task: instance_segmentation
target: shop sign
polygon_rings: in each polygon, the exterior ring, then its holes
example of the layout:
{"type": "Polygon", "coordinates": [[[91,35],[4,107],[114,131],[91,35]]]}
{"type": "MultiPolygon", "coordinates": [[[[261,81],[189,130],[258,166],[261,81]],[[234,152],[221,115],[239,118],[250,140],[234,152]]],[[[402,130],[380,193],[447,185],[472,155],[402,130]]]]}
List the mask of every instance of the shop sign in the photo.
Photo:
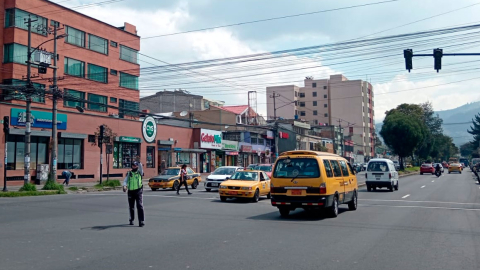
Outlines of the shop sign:
{"type": "Polygon", "coordinates": [[[289,134],[285,132],[279,132],[279,137],[282,139],[288,139],[289,138],[289,134]]]}
{"type": "MultiPolygon", "coordinates": [[[[52,129],[52,113],[48,112],[39,111],[31,110],[31,123],[32,123],[31,127],[38,128],[45,128],[52,129]]],[[[10,124],[13,126],[26,126],[26,111],[27,110],[23,109],[11,108],[11,117],[10,124]]],[[[57,113],[57,129],[62,130],[67,130],[67,115],[65,114],[57,113]]]]}
{"type": "Polygon", "coordinates": [[[306,129],[311,129],[311,128],[310,124],[305,123],[297,121],[294,121],[294,126],[295,126],[306,129]]]}
{"type": "Polygon", "coordinates": [[[229,150],[238,151],[238,142],[236,141],[223,140],[222,143],[222,149],[225,150],[229,150]]]}
{"type": "Polygon", "coordinates": [[[200,148],[213,149],[222,149],[222,133],[221,131],[217,131],[205,129],[201,129],[200,136],[200,148]]]}
{"type": "Polygon", "coordinates": [[[236,156],[240,153],[237,151],[228,151],[230,152],[225,152],[226,155],[235,156],[236,156]]]}
{"type": "Polygon", "coordinates": [[[131,137],[124,136],[120,136],[118,140],[119,142],[136,143],[141,143],[141,138],[131,137]]]}
{"type": "Polygon", "coordinates": [[[268,130],[266,136],[267,139],[274,139],[273,131],[268,130]]]}
{"type": "Polygon", "coordinates": [[[147,143],[151,143],[155,141],[157,131],[157,127],[156,122],[154,118],[150,116],[146,116],[148,117],[145,117],[143,122],[142,125],[142,131],[143,137],[147,143]]]}
{"type": "Polygon", "coordinates": [[[252,146],[246,145],[242,145],[241,148],[241,152],[251,153],[252,151],[252,146]]]}

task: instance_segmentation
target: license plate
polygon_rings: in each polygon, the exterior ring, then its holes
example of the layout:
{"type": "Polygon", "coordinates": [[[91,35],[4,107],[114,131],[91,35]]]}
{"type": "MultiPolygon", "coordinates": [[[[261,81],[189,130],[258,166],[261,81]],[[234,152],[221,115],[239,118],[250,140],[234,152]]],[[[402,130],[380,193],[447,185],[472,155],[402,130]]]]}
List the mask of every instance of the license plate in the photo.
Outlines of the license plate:
{"type": "Polygon", "coordinates": [[[213,187],[217,187],[218,185],[218,183],[211,183],[212,188],[213,187]]]}
{"type": "Polygon", "coordinates": [[[292,190],[292,195],[302,195],[302,190],[292,190]]]}
{"type": "Polygon", "coordinates": [[[376,177],[376,180],[380,180],[380,177],[376,177]]]}
{"type": "Polygon", "coordinates": [[[236,195],[237,193],[237,191],[229,191],[229,194],[232,195],[236,195]]]}

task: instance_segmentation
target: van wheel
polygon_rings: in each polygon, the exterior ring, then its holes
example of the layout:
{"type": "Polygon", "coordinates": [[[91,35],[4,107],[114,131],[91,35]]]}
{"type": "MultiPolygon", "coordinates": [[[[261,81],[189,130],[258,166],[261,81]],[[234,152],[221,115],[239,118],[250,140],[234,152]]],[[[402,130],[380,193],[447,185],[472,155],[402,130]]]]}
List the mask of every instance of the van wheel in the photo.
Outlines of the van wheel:
{"type": "Polygon", "coordinates": [[[191,186],[193,188],[191,189],[196,189],[198,185],[198,181],[199,180],[195,179],[191,186]]]}
{"type": "Polygon", "coordinates": [[[288,217],[290,210],[290,209],[284,207],[280,207],[282,208],[279,208],[279,210],[281,217],[288,217]]]}
{"type": "Polygon", "coordinates": [[[223,196],[220,196],[220,200],[223,202],[226,202],[227,200],[227,198],[223,196]]]}
{"type": "Polygon", "coordinates": [[[371,186],[368,185],[367,187],[367,191],[370,192],[371,190],[371,186]]]}
{"type": "Polygon", "coordinates": [[[329,213],[332,218],[336,218],[338,215],[338,200],[336,196],[335,195],[333,200],[332,205],[329,210],[329,213]]]}
{"type": "Polygon", "coordinates": [[[152,191],[157,191],[157,188],[151,188],[152,191]]]}
{"type": "Polygon", "coordinates": [[[376,188],[378,187],[374,186],[373,189],[373,191],[376,191],[376,188]]]}
{"type": "Polygon", "coordinates": [[[395,190],[398,190],[399,188],[399,183],[397,180],[397,184],[395,186],[395,190]]]}
{"type": "Polygon", "coordinates": [[[252,200],[254,202],[258,202],[259,200],[259,195],[260,197],[259,192],[259,191],[258,188],[255,192],[254,196],[252,200]]]}
{"type": "Polygon", "coordinates": [[[207,188],[205,189],[208,193],[209,192],[212,190],[207,188]]]}
{"type": "Polygon", "coordinates": [[[355,190],[354,195],[352,201],[351,200],[348,204],[349,210],[353,211],[357,209],[358,204],[358,200],[356,191],[355,190]]]}
{"type": "Polygon", "coordinates": [[[389,188],[389,191],[392,192],[394,191],[394,186],[392,182],[389,188]]]}

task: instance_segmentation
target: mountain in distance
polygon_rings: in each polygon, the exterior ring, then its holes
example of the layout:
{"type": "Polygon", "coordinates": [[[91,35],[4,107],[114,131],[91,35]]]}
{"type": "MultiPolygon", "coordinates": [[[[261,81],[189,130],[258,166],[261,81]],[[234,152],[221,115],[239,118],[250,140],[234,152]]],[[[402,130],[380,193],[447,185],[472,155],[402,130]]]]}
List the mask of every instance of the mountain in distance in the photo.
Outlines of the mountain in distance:
{"type": "MultiPolygon", "coordinates": [[[[469,103],[453,109],[441,111],[434,112],[439,115],[445,125],[443,125],[444,134],[452,137],[455,144],[458,146],[471,140],[472,140],[472,136],[466,131],[470,128],[472,120],[476,114],[480,113],[480,101],[477,102],[469,103]],[[452,123],[464,123],[469,122],[466,124],[449,124],[452,123]]],[[[379,134],[381,129],[383,125],[383,121],[375,124],[377,134],[379,134]]]]}

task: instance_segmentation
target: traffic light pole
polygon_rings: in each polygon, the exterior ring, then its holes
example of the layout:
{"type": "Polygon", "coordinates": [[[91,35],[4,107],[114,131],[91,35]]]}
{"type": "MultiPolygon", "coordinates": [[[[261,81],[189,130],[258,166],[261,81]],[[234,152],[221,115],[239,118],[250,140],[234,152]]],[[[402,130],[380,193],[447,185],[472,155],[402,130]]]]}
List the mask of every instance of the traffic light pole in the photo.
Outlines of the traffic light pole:
{"type": "Polygon", "coordinates": [[[100,128],[100,133],[98,137],[98,143],[100,150],[100,185],[102,184],[103,164],[103,148],[104,136],[104,132],[105,128],[104,125],[101,125],[100,128]]]}
{"type": "Polygon", "coordinates": [[[412,49],[408,49],[404,50],[404,55],[406,67],[406,69],[410,72],[413,68],[412,58],[415,57],[434,57],[434,68],[438,73],[441,68],[441,58],[444,56],[480,56],[480,53],[452,53],[444,54],[442,49],[437,48],[433,50],[433,54],[413,54],[413,50],[412,49]]]}
{"type": "Polygon", "coordinates": [[[7,157],[8,153],[7,146],[8,145],[7,140],[8,142],[7,138],[9,133],[8,131],[9,121],[9,117],[7,116],[5,116],[3,122],[4,120],[3,126],[4,124],[4,131],[5,143],[4,148],[5,146],[4,159],[4,173],[3,171],[4,177],[4,183],[3,192],[7,192],[8,191],[7,186],[7,165],[8,161],[7,157]]]}

